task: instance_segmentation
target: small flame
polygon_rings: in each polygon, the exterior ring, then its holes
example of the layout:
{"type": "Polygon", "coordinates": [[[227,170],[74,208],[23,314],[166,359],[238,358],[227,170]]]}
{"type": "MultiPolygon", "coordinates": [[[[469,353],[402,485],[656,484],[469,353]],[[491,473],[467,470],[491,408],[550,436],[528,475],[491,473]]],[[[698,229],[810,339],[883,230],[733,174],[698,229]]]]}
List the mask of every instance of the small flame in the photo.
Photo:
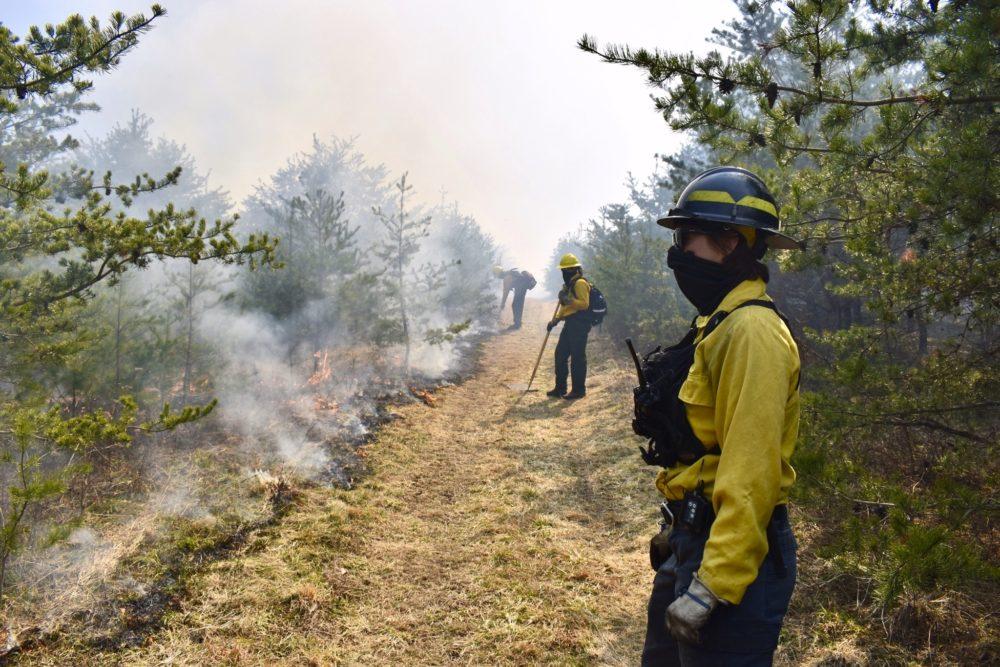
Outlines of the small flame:
{"type": "Polygon", "coordinates": [[[434,407],[437,403],[437,398],[428,391],[411,387],[411,393],[424,402],[427,406],[434,407]]]}
{"type": "Polygon", "coordinates": [[[326,397],[317,394],[314,398],[314,405],[317,410],[336,411],[340,409],[338,403],[326,397]]]}
{"type": "Polygon", "coordinates": [[[332,376],[332,369],[329,363],[329,350],[317,351],[314,355],[316,360],[314,372],[307,381],[307,385],[314,386],[326,381],[332,376]]]}

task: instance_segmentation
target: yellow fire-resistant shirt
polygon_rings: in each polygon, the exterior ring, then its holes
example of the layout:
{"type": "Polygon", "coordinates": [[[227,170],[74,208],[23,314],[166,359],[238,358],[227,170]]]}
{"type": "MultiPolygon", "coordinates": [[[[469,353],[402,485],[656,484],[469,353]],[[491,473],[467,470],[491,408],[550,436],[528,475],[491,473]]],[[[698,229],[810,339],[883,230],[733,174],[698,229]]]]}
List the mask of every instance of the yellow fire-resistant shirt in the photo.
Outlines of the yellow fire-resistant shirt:
{"type": "Polygon", "coordinates": [[[560,292],[560,306],[556,314],[555,319],[562,320],[578,312],[584,311],[589,308],[590,292],[591,288],[587,280],[581,277],[574,282],[572,293],[569,298],[565,298],[566,290],[565,286],[560,292]]]}
{"type": "MultiPolygon", "coordinates": [[[[733,310],[747,300],[768,299],[762,279],[743,281],[724,298],[717,310],[731,312],[707,339],[697,345],[692,366],[680,392],[693,432],[708,448],[720,447],[721,455],[707,455],[690,466],[681,464],[660,472],[655,484],[669,500],[681,500],[685,492],[704,482],[703,492],[710,498],[716,515],[705,549],[698,576],[715,595],[737,605],[756,576],[768,549],[766,528],[775,505],[786,503],[796,475],[789,462],[796,443],[799,421],[799,353],[789,330],[773,310],[755,305],[733,310]]],[[[711,316],[700,316],[696,321],[700,337],[711,316]]]]}

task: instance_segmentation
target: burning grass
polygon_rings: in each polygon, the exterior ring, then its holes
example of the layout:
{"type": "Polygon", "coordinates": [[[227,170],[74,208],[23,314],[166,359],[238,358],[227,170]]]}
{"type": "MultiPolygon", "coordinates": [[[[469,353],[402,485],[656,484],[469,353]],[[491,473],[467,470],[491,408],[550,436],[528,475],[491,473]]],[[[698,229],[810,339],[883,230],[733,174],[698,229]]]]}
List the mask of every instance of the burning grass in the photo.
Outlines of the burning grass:
{"type": "Polygon", "coordinates": [[[247,536],[276,521],[294,495],[286,481],[277,478],[269,488],[231,469],[228,477],[221,461],[206,461],[214,455],[225,459],[226,452],[201,450],[191,466],[171,471],[171,480],[158,496],[147,499],[140,514],[127,521],[102,525],[99,532],[86,528],[87,541],[72,539],[44,553],[47,560],[33,564],[44,575],[31,583],[9,608],[8,627],[12,627],[4,656],[29,649],[36,644],[52,644],[55,650],[66,644],[97,651],[113,651],[142,642],[184,593],[187,575],[205,562],[220,557],[243,542],[247,536]]]}
{"type": "Polygon", "coordinates": [[[245,387],[256,401],[228,415],[224,408],[209,421],[175,434],[160,434],[101,462],[102,475],[87,477],[85,486],[68,494],[52,516],[74,517],[67,538],[52,548],[30,550],[18,563],[18,587],[9,600],[4,619],[8,634],[7,649],[0,649],[0,658],[45,645],[57,656],[67,649],[110,654],[141,643],[156,630],[187,593],[187,577],[213,560],[223,558],[278,520],[295,499],[298,489],[315,484],[350,487],[365,468],[358,449],[376,426],[392,418],[389,403],[432,400],[424,380],[402,381],[389,366],[373,364],[348,383],[335,378],[358,367],[363,350],[318,355],[312,376],[288,390],[287,382],[256,375],[256,384],[245,387]],[[231,432],[229,425],[249,412],[271,416],[231,432]]]}
{"type": "Polygon", "coordinates": [[[258,532],[226,557],[208,563],[185,578],[184,593],[147,644],[106,653],[64,645],[31,654],[32,661],[156,663],[306,664],[394,662],[520,664],[557,661],[632,664],[640,636],[645,592],[644,537],[652,522],[651,487],[643,484],[631,445],[612,432],[598,433],[608,411],[622,409],[612,398],[612,368],[599,371],[592,405],[549,403],[539,394],[519,403],[501,386],[531,367],[534,340],[526,333],[491,342],[491,361],[473,381],[435,393],[435,409],[420,402],[398,408],[398,415],[364,451],[373,473],[352,490],[305,486],[281,522],[258,532]],[[620,499],[623,488],[630,499],[623,508],[620,499]],[[565,446],[568,430],[575,447],[565,446]]]}

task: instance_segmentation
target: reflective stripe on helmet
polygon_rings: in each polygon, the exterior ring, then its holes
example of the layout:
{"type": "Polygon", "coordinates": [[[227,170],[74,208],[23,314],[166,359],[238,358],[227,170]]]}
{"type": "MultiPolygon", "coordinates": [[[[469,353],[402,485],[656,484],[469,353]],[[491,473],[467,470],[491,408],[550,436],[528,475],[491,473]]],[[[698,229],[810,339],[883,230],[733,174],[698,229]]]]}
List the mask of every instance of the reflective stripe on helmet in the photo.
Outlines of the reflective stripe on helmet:
{"type": "Polygon", "coordinates": [[[699,174],[682,190],[673,207],[668,210],[667,215],[657,220],[658,225],[675,230],[679,224],[690,224],[707,228],[713,225],[724,225],[732,227],[748,227],[758,230],[756,237],[762,236],[767,246],[779,249],[801,249],[802,244],[783,234],[776,201],[761,178],[743,168],[723,166],[710,169],[699,174]]]}
{"type": "Polygon", "coordinates": [[[756,209],[777,217],[778,213],[774,204],[766,200],[750,195],[743,196],[739,201],[735,201],[730,193],[724,191],[712,190],[698,190],[688,194],[687,201],[698,201],[705,202],[734,204],[756,209]]]}

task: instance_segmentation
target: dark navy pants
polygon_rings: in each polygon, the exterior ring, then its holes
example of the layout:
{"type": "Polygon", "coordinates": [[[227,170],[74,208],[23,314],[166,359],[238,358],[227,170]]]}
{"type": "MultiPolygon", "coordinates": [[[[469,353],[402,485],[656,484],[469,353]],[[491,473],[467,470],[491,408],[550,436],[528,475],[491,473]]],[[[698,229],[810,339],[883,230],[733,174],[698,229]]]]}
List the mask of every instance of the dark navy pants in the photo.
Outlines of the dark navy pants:
{"type": "Polygon", "coordinates": [[[586,393],[587,362],[586,349],[589,333],[591,326],[586,313],[578,313],[571,316],[565,320],[554,354],[555,360],[555,382],[557,390],[565,392],[567,388],[567,377],[571,376],[573,391],[580,394],[586,393]]]}
{"type": "Polygon", "coordinates": [[[522,324],[522,319],[526,293],[527,290],[522,288],[515,288],[512,302],[513,328],[520,328],[522,324]]]}
{"type": "Polygon", "coordinates": [[[784,577],[770,552],[760,567],[757,579],[748,587],[740,605],[719,605],[700,632],[701,644],[697,646],[675,641],[665,626],[666,610],[673,601],[685,592],[701,563],[707,534],[697,535],[681,527],[675,528],[668,538],[673,554],[657,571],[648,607],[647,630],[641,665],[696,667],[770,666],[776,648],[783,618],[788,608],[796,577],[796,543],[786,516],[773,518],[776,543],[768,548],[780,550],[784,564],[784,577]]]}

